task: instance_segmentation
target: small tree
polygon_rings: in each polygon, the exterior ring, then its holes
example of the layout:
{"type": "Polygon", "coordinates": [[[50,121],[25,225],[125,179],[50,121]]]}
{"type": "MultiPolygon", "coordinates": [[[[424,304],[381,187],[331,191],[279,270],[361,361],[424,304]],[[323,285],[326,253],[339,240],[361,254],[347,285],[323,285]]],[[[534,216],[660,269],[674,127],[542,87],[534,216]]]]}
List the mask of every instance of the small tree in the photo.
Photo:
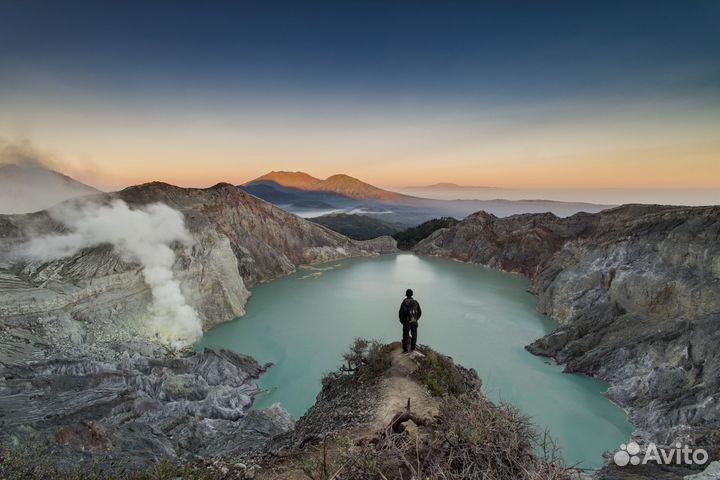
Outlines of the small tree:
{"type": "Polygon", "coordinates": [[[342,355],[343,359],[347,363],[347,367],[344,367],[343,370],[348,371],[355,371],[367,362],[367,351],[370,342],[364,338],[356,337],[351,345],[350,350],[342,355]]]}

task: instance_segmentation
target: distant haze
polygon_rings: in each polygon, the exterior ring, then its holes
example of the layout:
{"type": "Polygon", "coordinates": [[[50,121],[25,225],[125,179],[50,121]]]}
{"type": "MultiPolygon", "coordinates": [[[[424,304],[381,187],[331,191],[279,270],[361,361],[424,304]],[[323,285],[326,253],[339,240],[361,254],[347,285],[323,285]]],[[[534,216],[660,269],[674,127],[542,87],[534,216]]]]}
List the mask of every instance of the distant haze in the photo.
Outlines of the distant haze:
{"type": "Polygon", "coordinates": [[[0,165],[0,214],[29,213],[45,209],[65,200],[97,193],[100,191],[56,171],[50,170],[38,165],[25,165],[0,165]]]}
{"type": "Polygon", "coordinates": [[[398,188],[386,187],[390,190],[410,195],[447,200],[461,199],[466,200],[492,200],[496,199],[517,200],[534,200],[538,199],[559,201],[582,202],[601,204],[618,204],[635,203],[685,205],[720,205],[720,188],[556,188],[499,188],[477,187],[446,187],[431,186],[427,187],[398,188]]]}
{"type": "Polygon", "coordinates": [[[433,184],[422,186],[410,186],[403,188],[406,190],[426,190],[430,189],[435,190],[449,190],[482,189],[491,189],[496,187],[485,186],[479,185],[474,186],[460,185],[454,183],[448,182],[441,182],[433,184]]]}

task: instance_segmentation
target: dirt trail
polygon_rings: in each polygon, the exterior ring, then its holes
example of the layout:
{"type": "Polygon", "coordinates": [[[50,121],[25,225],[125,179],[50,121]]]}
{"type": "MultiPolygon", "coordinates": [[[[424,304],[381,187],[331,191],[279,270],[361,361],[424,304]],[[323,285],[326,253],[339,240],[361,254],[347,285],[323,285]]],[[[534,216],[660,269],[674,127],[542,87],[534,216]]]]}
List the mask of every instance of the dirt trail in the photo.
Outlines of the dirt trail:
{"type": "Polygon", "coordinates": [[[380,385],[380,395],[374,422],[368,428],[369,432],[381,430],[387,426],[397,412],[404,411],[410,398],[410,408],[415,414],[425,418],[431,418],[438,414],[438,401],[432,397],[426,387],[419,384],[412,376],[412,372],[417,368],[416,357],[423,355],[418,352],[403,354],[400,347],[394,349],[391,353],[392,365],[388,370],[380,385]]]}
{"type": "MultiPolygon", "coordinates": [[[[391,365],[380,380],[376,407],[372,421],[358,425],[343,432],[346,437],[355,440],[365,439],[376,435],[386,429],[397,413],[405,411],[409,398],[411,410],[415,415],[424,418],[431,418],[438,414],[438,401],[432,397],[426,387],[418,383],[411,375],[417,367],[416,359],[422,356],[420,352],[404,355],[400,346],[396,346],[391,353],[391,365]]],[[[256,478],[264,480],[308,480],[307,476],[302,473],[302,459],[295,459],[268,471],[260,471],[256,478]]],[[[314,455],[318,456],[321,449],[318,445],[305,451],[306,458],[314,455]]],[[[338,450],[332,439],[327,448],[328,455],[332,456],[338,450]]],[[[409,432],[416,432],[417,428],[411,421],[404,423],[409,432]]]]}

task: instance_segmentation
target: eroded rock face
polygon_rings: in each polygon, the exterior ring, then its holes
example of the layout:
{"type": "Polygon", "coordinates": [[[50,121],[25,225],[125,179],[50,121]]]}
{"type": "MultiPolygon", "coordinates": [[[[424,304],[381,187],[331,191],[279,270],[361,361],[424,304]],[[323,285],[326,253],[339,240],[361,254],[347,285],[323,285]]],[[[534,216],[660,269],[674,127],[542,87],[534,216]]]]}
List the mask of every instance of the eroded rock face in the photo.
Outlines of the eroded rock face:
{"type": "Polygon", "coordinates": [[[185,213],[186,221],[192,233],[209,228],[227,238],[236,257],[239,271],[246,285],[250,287],[259,281],[265,281],[293,271],[296,265],[335,260],[352,256],[386,253],[395,249],[392,238],[385,237],[365,242],[354,241],[342,235],[291,214],[228,184],[220,184],[208,189],[186,189],[159,183],[153,183],[125,189],[117,194],[130,205],[162,202],[185,213]]]}
{"type": "MultiPolygon", "coordinates": [[[[185,299],[198,313],[206,328],[242,315],[249,295],[248,288],[259,282],[292,272],[296,265],[316,263],[361,255],[395,252],[395,241],[388,236],[360,243],[295,216],[227,184],[221,184],[209,189],[186,189],[159,183],[151,183],[96,197],[97,203],[119,198],[134,207],[159,201],[183,213],[186,225],[192,237],[192,245],[176,245],[173,274],[180,282],[185,299]]],[[[93,349],[95,344],[115,339],[130,340],[143,332],[152,293],[143,280],[141,265],[125,261],[108,245],[87,249],[71,257],[48,262],[16,260],[10,256],[13,248],[35,235],[62,232],[65,227],[53,220],[46,211],[28,215],[0,216],[0,318],[3,326],[32,327],[38,335],[52,338],[60,349],[67,348],[72,355],[83,354],[82,348],[93,349]]]]}
{"type": "Polygon", "coordinates": [[[694,445],[720,445],[720,284],[720,207],[685,207],[628,205],[594,214],[578,214],[564,219],[550,214],[531,214],[500,218],[482,212],[472,215],[453,228],[435,232],[416,247],[416,253],[444,256],[523,274],[531,278],[530,290],[539,297],[539,309],[560,321],[559,329],[527,347],[532,353],[554,357],[569,370],[599,377],[612,383],[608,396],[628,410],[640,436],[658,443],[678,441],[694,445]]]}
{"type": "Polygon", "coordinates": [[[259,388],[252,382],[266,369],[251,358],[220,349],[207,349],[202,353],[189,353],[153,358],[125,352],[116,361],[99,361],[84,359],[52,359],[16,365],[3,369],[4,378],[0,386],[0,417],[3,427],[0,438],[36,441],[51,441],[55,446],[54,453],[63,461],[75,461],[78,457],[104,456],[137,462],[153,458],[191,459],[200,456],[245,454],[261,447],[269,437],[292,428],[293,421],[288,413],[278,408],[247,412],[259,388]]]}
{"type": "MultiPolygon", "coordinates": [[[[45,212],[23,215],[0,215],[0,424],[0,442],[30,434],[63,448],[63,457],[71,461],[96,449],[120,457],[185,457],[235,453],[250,450],[293,424],[288,414],[278,406],[258,413],[247,409],[258,390],[253,381],[263,369],[251,359],[218,350],[177,354],[149,336],[146,322],[152,295],[143,278],[141,265],[123,260],[108,244],[86,249],[70,257],[48,262],[21,260],[10,254],[15,247],[36,235],[63,232],[65,227],[45,212]]],[[[205,329],[243,314],[251,285],[292,272],[298,265],[395,251],[395,241],[388,237],[360,243],[285,212],[226,183],[207,189],[185,189],[156,182],[93,197],[94,202],[105,203],[119,197],[132,207],[161,202],[181,212],[191,236],[190,244],[174,246],[176,259],[172,269],[188,304],[197,311],[205,329]]]]}

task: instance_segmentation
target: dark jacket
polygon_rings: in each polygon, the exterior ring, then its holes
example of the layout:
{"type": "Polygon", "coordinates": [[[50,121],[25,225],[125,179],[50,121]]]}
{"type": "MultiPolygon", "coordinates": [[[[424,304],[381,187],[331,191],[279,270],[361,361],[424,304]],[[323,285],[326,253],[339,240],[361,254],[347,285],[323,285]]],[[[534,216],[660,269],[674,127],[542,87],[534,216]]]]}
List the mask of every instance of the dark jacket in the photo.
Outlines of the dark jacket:
{"type": "Polygon", "coordinates": [[[412,319],[411,317],[413,310],[416,314],[415,323],[421,317],[422,313],[419,303],[414,299],[410,297],[406,297],[402,302],[399,311],[399,319],[402,324],[409,323],[412,319]]]}

